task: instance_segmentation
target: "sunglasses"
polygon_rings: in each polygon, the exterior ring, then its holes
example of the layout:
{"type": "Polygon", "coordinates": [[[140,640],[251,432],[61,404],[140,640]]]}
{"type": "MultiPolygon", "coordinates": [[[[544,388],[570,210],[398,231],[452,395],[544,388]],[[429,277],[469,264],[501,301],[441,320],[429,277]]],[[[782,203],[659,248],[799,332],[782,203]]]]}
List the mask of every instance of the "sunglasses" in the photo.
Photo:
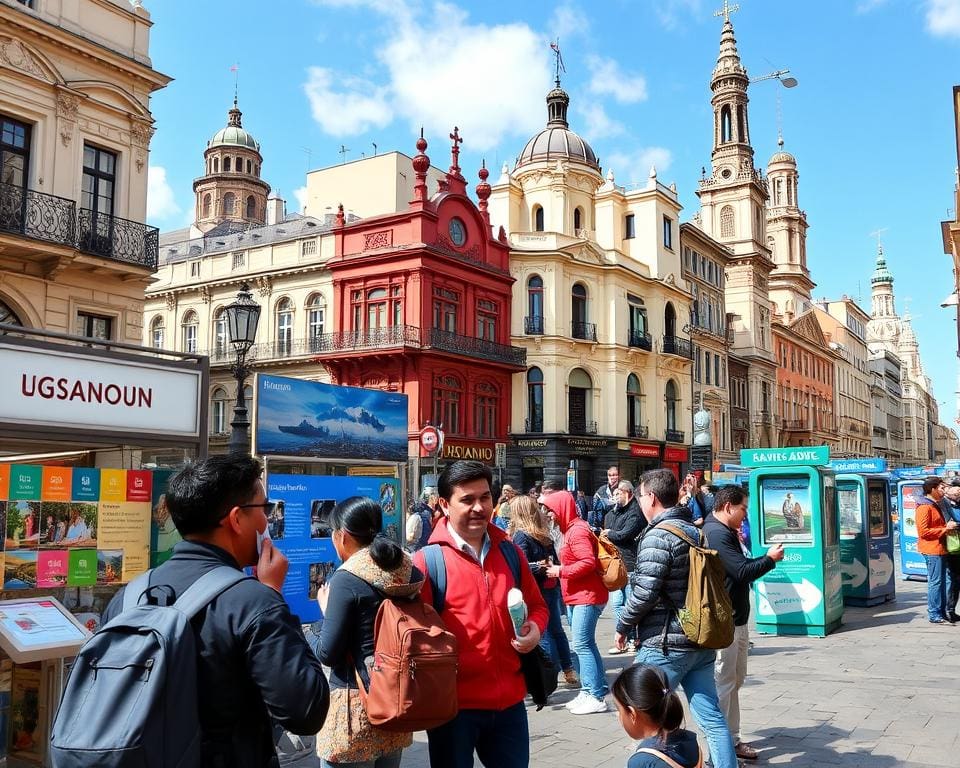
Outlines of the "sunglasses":
{"type": "Polygon", "coordinates": [[[279,501],[268,500],[260,504],[249,504],[235,505],[239,508],[263,508],[265,515],[270,516],[277,509],[279,501]]]}

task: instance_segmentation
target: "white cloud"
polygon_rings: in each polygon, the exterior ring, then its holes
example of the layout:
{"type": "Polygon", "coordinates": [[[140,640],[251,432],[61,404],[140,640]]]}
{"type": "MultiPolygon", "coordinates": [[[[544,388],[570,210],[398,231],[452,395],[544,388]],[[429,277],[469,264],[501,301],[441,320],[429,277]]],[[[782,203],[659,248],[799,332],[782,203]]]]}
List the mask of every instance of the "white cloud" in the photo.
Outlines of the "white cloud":
{"type": "Polygon", "coordinates": [[[552,39],[560,39],[562,51],[564,40],[581,35],[585,35],[589,32],[590,26],[589,18],[581,9],[569,2],[565,2],[556,7],[546,29],[552,39]]]}
{"type": "Polygon", "coordinates": [[[859,14],[867,14],[886,4],[889,0],[861,0],[856,7],[856,12],[859,14]]]}
{"type": "Polygon", "coordinates": [[[946,37],[960,37],[960,0],[928,0],[927,4],[926,19],[927,30],[935,36],[946,37]]]}
{"type": "Polygon", "coordinates": [[[623,186],[639,185],[645,186],[649,177],[651,166],[655,166],[658,174],[658,180],[665,183],[662,175],[669,167],[672,161],[672,152],[667,148],[652,146],[654,147],[639,147],[629,151],[615,152],[605,158],[605,164],[607,168],[614,171],[616,184],[623,186]]]}
{"type": "Polygon", "coordinates": [[[301,186],[301,187],[294,189],[292,194],[297,201],[297,213],[303,213],[307,203],[307,186],[301,186]]]}
{"type": "Polygon", "coordinates": [[[703,14],[702,0],[664,0],[654,7],[654,11],[662,25],[669,30],[675,29],[692,18],[702,18],[703,14]]]}
{"type": "Polygon", "coordinates": [[[147,217],[151,220],[163,220],[175,216],[181,212],[181,208],[176,202],[173,190],[167,181],[165,167],[150,165],[148,169],[147,202],[147,217]]]}
{"type": "Polygon", "coordinates": [[[610,117],[602,104],[595,102],[576,102],[576,112],[584,118],[582,134],[589,139],[594,140],[621,135],[625,130],[623,124],[610,117]]]}
{"type": "Polygon", "coordinates": [[[330,69],[318,67],[309,67],[307,81],[303,87],[310,103],[313,117],[325,132],[334,136],[343,136],[361,133],[372,127],[383,127],[391,122],[393,115],[387,100],[387,89],[375,86],[359,78],[339,76],[330,69]]]}
{"type": "Polygon", "coordinates": [[[610,96],[620,103],[635,103],[646,100],[647,96],[646,80],[642,75],[625,73],[620,67],[619,63],[612,59],[592,55],[587,57],[586,64],[592,75],[588,86],[591,93],[610,96]]]}

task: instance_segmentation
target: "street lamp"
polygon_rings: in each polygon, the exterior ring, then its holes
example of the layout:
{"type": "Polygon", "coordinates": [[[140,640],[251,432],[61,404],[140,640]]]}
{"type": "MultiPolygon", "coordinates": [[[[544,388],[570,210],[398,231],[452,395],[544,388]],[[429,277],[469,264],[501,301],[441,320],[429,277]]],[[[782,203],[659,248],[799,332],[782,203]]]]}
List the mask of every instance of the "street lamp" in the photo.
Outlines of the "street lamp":
{"type": "Polygon", "coordinates": [[[797,79],[791,76],[784,77],[784,75],[789,75],[790,69],[783,69],[761,76],[749,79],[751,84],[763,81],[775,79],[780,81],[783,86],[787,88],[792,88],[798,85],[797,79]]]}
{"type": "Polygon", "coordinates": [[[254,302],[248,285],[243,283],[235,301],[223,309],[226,315],[229,342],[234,346],[237,356],[231,370],[237,382],[237,397],[234,409],[234,417],[231,423],[232,429],[228,447],[230,453],[240,452],[247,453],[250,447],[250,425],[244,389],[246,380],[251,370],[247,360],[247,355],[255,340],[261,309],[260,305],[254,302]]]}

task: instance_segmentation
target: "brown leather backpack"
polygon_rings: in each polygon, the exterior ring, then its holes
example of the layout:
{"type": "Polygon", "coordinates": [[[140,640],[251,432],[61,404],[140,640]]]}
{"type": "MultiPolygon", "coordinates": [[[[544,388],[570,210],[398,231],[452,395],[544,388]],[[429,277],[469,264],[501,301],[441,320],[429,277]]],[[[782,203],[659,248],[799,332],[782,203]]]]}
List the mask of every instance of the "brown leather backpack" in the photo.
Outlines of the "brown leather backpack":
{"type": "Polygon", "coordinates": [[[408,732],[431,729],[450,721],[458,712],[456,679],[458,658],[456,637],[448,631],[434,608],[418,599],[406,600],[385,598],[379,607],[374,626],[374,659],[370,674],[369,692],[357,674],[359,691],[368,719],[373,726],[392,732],[408,732]]]}
{"type": "Polygon", "coordinates": [[[628,582],[628,574],[618,548],[603,534],[596,538],[598,570],[604,585],[608,591],[616,591],[624,588],[628,582]]]}

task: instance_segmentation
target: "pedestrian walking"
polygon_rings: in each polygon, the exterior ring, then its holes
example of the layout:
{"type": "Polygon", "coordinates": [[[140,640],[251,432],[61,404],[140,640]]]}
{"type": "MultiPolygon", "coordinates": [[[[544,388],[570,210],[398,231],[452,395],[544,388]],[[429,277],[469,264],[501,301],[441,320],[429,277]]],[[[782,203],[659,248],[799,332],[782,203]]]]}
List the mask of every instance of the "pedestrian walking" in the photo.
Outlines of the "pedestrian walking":
{"type": "Polygon", "coordinates": [[[370,684],[370,669],[374,655],[374,626],[379,607],[385,597],[408,600],[417,597],[423,585],[423,574],[412,566],[411,556],[381,533],[382,511],[379,503],[367,497],[353,496],[337,504],[330,515],[331,541],[342,564],[316,594],[323,618],[314,641],[316,654],[330,669],[330,709],[317,738],[317,751],[321,768],[396,768],[400,765],[402,749],[412,743],[412,734],[387,731],[371,726],[363,706],[358,687],[358,678],[367,689],[370,684]]]}
{"type": "MultiPolygon", "coordinates": [[[[948,549],[945,561],[946,570],[950,578],[950,588],[947,594],[947,604],[945,614],[950,622],[957,623],[960,619],[956,612],[957,604],[960,597],[960,553],[952,552],[948,549]]],[[[953,478],[946,488],[942,506],[946,520],[953,520],[960,525],[960,479],[953,478]]],[[[960,533],[955,532],[949,534],[960,544],[960,533]]],[[[948,538],[945,543],[949,542],[948,538]]]]}
{"type": "Polygon", "coordinates": [[[414,505],[407,520],[405,532],[406,544],[408,552],[414,552],[426,545],[432,532],[433,524],[433,510],[437,503],[436,489],[426,488],[414,505]]]}
{"type": "MultiPolygon", "coordinates": [[[[633,484],[627,480],[620,480],[617,490],[617,504],[606,517],[603,532],[609,541],[616,546],[628,574],[632,574],[635,567],[638,542],[640,536],[646,525],[646,521],[641,512],[635,496],[633,484]]],[[[609,592],[609,603],[614,610],[615,626],[618,621],[629,590],[629,583],[623,588],[609,592]]],[[[615,645],[607,652],[615,655],[636,649],[620,649],[615,645]]]]}
{"type": "Polygon", "coordinates": [[[951,589],[951,576],[945,565],[947,552],[944,542],[944,535],[958,528],[958,523],[954,519],[945,520],[940,504],[944,496],[945,485],[941,477],[932,476],[925,479],[922,486],[923,494],[916,509],[917,544],[919,553],[924,556],[927,566],[928,620],[934,624],[951,624],[950,617],[947,612],[947,599],[951,589]]]}

